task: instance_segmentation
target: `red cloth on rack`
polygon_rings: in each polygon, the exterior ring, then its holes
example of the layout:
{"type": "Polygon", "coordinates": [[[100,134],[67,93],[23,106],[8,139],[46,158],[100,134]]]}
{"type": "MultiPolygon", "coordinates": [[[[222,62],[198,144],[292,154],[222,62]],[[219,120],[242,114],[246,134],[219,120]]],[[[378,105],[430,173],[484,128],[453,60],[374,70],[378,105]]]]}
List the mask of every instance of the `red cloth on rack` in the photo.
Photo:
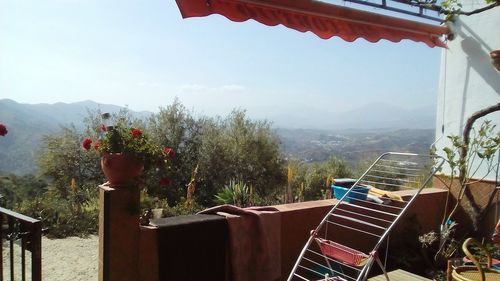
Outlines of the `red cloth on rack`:
{"type": "Polygon", "coordinates": [[[230,270],[228,280],[237,281],[273,281],[277,279],[281,276],[281,245],[280,241],[281,233],[281,216],[277,209],[270,207],[261,207],[245,208],[245,209],[230,205],[221,205],[205,210],[199,213],[206,214],[216,214],[226,217],[228,223],[229,241],[229,255],[230,270]]]}

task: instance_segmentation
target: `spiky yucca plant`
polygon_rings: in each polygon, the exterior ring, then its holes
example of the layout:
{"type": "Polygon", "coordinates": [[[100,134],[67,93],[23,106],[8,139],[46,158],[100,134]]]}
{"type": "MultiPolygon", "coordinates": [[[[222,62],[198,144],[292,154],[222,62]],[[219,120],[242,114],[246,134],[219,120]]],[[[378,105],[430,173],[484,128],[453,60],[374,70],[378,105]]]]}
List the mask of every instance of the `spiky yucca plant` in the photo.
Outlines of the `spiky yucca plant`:
{"type": "Polygon", "coordinates": [[[216,200],[216,203],[221,204],[232,204],[239,207],[246,207],[250,205],[251,198],[249,188],[245,183],[240,180],[238,181],[234,180],[230,180],[229,184],[224,186],[224,188],[215,196],[216,200]]]}

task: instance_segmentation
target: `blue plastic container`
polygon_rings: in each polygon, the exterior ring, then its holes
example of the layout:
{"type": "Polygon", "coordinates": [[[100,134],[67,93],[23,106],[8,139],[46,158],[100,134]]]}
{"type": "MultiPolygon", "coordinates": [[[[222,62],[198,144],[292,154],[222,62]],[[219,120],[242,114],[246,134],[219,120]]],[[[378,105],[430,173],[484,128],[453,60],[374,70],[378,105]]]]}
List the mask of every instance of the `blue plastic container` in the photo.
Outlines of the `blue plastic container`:
{"type": "MultiPolygon", "coordinates": [[[[347,197],[345,199],[346,202],[356,201],[356,199],[362,200],[366,200],[368,194],[369,188],[362,186],[355,186],[352,191],[348,193],[347,197]]],[[[344,187],[340,186],[333,184],[335,185],[332,185],[333,192],[336,198],[340,200],[347,192],[349,189],[348,187],[344,187]]]]}

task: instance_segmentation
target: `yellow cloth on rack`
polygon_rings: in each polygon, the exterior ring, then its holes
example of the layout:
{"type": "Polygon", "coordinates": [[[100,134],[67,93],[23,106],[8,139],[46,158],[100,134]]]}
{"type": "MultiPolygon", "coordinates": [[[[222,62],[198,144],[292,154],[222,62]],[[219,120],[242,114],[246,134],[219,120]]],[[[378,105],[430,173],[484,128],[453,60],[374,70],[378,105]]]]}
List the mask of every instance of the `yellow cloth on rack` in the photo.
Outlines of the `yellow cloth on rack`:
{"type": "Polygon", "coordinates": [[[376,188],[375,187],[370,185],[366,185],[369,189],[369,194],[374,196],[381,197],[389,198],[389,199],[403,202],[404,201],[403,198],[399,195],[392,192],[391,192],[376,188]]]}

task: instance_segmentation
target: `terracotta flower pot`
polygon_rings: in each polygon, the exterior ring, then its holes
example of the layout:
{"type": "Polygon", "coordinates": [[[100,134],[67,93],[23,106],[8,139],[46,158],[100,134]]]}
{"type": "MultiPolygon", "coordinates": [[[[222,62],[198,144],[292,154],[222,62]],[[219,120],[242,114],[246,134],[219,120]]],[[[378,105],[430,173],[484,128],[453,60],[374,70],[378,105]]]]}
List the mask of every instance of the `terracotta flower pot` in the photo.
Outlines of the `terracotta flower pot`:
{"type": "Polygon", "coordinates": [[[137,177],[142,173],[144,166],[137,158],[132,155],[125,153],[107,153],[102,156],[101,162],[101,167],[103,172],[105,176],[111,184],[116,186],[123,185],[128,183],[137,177]]]}
{"type": "Polygon", "coordinates": [[[491,52],[490,53],[491,61],[493,65],[499,72],[500,70],[500,50],[495,50],[491,52]]]}

